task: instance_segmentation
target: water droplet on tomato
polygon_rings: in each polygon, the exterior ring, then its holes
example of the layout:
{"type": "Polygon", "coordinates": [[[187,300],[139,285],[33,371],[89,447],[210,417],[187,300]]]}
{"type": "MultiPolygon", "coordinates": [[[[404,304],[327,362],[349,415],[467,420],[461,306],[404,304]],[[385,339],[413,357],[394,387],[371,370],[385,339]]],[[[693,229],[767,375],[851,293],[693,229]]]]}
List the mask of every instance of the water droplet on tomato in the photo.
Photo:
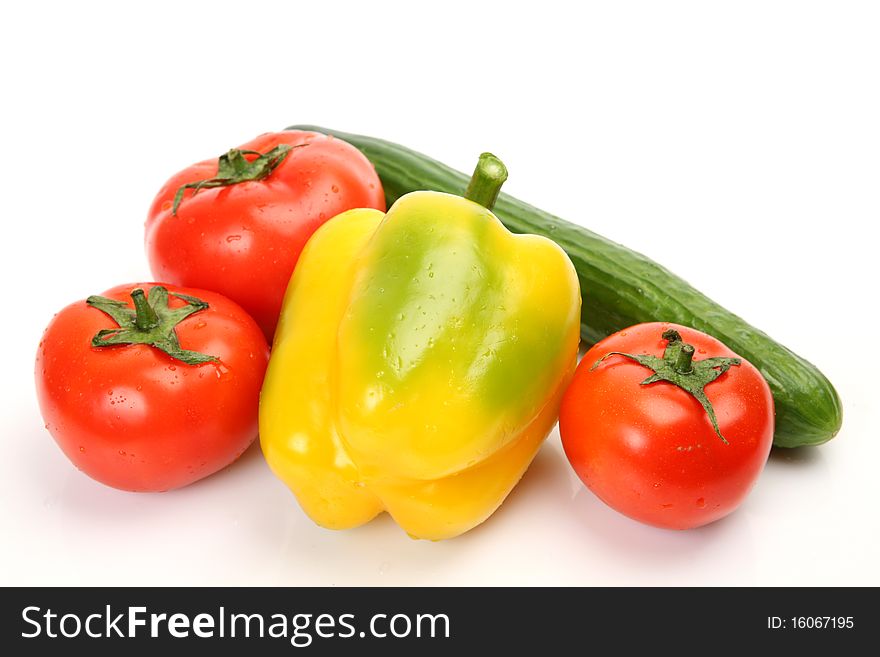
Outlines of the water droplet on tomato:
{"type": "Polygon", "coordinates": [[[230,235],[226,237],[226,241],[230,243],[233,242],[237,241],[241,239],[241,235],[230,235]]]}
{"type": "Polygon", "coordinates": [[[206,322],[202,321],[200,321],[194,325],[194,329],[200,329],[205,327],[206,326],[206,322]]]}
{"type": "Polygon", "coordinates": [[[332,185],[331,190],[333,193],[337,193],[339,192],[339,188],[336,184],[332,185]]]}
{"type": "Polygon", "coordinates": [[[84,446],[79,446],[79,450],[81,453],[85,453],[85,451],[86,451],[84,446]]]}
{"type": "Polygon", "coordinates": [[[696,500],[696,504],[698,508],[705,508],[706,504],[706,502],[704,498],[701,497],[696,500]]]}
{"type": "Polygon", "coordinates": [[[122,456],[125,456],[126,454],[127,453],[123,450],[119,450],[119,454],[122,456]]]}
{"type": "Polygon", "coordinates": [[[176,366],[172,365],[169,365],[167,370],[174,371],[176,370],[176,366]]]}

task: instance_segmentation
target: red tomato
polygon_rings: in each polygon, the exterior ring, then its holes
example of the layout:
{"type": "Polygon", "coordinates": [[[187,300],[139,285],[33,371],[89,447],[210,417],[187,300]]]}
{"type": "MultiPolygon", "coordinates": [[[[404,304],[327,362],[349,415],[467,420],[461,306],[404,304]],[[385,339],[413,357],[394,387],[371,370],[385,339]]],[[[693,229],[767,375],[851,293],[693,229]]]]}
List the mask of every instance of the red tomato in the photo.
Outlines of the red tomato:
{"type": "MultiPolygon", "coordinates": [[[[38,400],[47,428],[69,459],[83,472],[108,486],[133,491],[162,491],[186,485],[213,473],[235,461],[257,436],[259,391],[268,359],[268,345],[259,327],[239,306],[217,293],[166,285],[169,294],[159,315],[192,313],[174,327],[183,358],[217,358],[200,364],[187,364],[148,344],[125,344],[95,347],[92,342],[100,330],[111,331],[122,325],[106,313],[79,300],[57,314],[46,329],[38,350],[35,372],[38,400]],[[188,295],[208,304],[204,309],[174,295],[188,295]]],[[[132,289],[148,290],[151,305],[161,297],[159,284],[147,283],[117,286],[102,296],[123,303],[115,313],[132,313],[132,289]]],[[[124,339],[109,333],[99,340],[124,339]]],[[[173,317],[163,326],[175,326],[173,317]]]]}
{"type": "Polygon", "coordinates": [[[635,519],[658,527],[682,529],[703,525],[728,515],[742,502],[764,468],[771,446],[774,427],[774,404],[769,387],[757,369],[746,361],[733,365],[703,389],[716,415],[721,438],[716,432],[706,410],[692,394],[666,379],[642,386],[642,382],[654,373],[651,369],[622,355],[610,355],[595,367],[596,362],[611,352],[660,356],[671,342],[661,337],[668,329],[676,330],[684,343],[694,346],[692,367],[700,370],[699,361],[715,357],[737,357],[719,340],[691,328],[665,323],[645,323],[625,329],[597,343],[585,354],[563,399],[560,414],[560,432],[567,457],[586,486],[611,507],[635,519]]]}
{"type": "MultiPolygon", "coordinates": [[[[372,165],[362,153],[344,141],[323,134],[300,131],[267,133],[240,147],[238,157],[253,163],[258,156],[240,151],[253,151],[266,154],[280,145],[292,147],[274,169],[267,167],[265,177],[222,186],[186,189],[175,215],[174,210],[175,195],[183,186],[214,178],[218,173],[218,159],[211,159],[189,166],[166,182],[152,203],[146,223],[146,249],[154,277],[162,281],[217,291],[240,304],[257,322],[271,341],[285,290],[303,246],[318,227],[337,214],[353,208],[368,207],[385,211],[384,191],[372,165]]],[[[235,157],[235,149],[223,157],[235,157]]]]}

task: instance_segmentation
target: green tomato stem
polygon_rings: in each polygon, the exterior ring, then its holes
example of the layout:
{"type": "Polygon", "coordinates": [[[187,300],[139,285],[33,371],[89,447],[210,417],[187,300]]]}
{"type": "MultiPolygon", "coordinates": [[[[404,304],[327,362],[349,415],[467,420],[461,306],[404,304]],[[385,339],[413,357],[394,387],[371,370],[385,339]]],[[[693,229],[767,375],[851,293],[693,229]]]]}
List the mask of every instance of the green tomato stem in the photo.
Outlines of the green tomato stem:
{"type": "Polygon", "coordinates": [[[136,314],[135,319],[135,326],[142,331],[146,331],[156,327],[159,323],[159,319],[157,313],[149,304],[143,289],[137,288],[131,292],[131,295],[135,309],[136,314]]]}
{"type": "Polygon", "coordinates": [[[681,374],[687,374],[693,371],[692,361],[694,354],[694,347],[689,344],[683,344],[678,354],[675,365],[675,370],[681,374]]]}
{"type": "Polygon", "coordinates": [[[165,287],[156,284],[146,295],[143,289],[137,288],[131,292],[134,310],[125,302],[95,295],[88,297],[87,304],[105,313],[117,323],[118,327],[99,330],[92,338],[91,345],[97,348],[119,348],[126,345],[141,344],[149,345],[188,365],[199,365],[209,362],[219,362],[216,357],[203,353],[182,348],[176,332],[177,325],[191,315],[209,309],[208,302],[188,295],[169,293],[165,287]],[[172,307],[169,303],[171,295],[183,301],[185,305],[172,307]]]}
{"type": "Polygon", "coordinates": [[[232,149],[218,158],[218,173],[212,178],[185,184],[178,188],[175,195],[172,208],[172,215],[176,215],[187,189],[193,189],[193,195],[197,194],[200,190],[234,185],[244,182],[262,180],[270,175],[285,159],[293,149],[309,145],[305,143],[294,146],[279,144],[266,153],[248,150],[232,149]],[[248,160],[246,155],[256,155],[256,159],[248,160]]]}
{"type": "Polygon", "coordinates": [[[609,357],[617,355],[630,359],[651,370],[652,374],[642,381],[641,385],[645,386],[664,381],[676,385],[694,397],[701,405],[707,414],[715,433],[724,444],[729,444],[727,439],[722,435],[713,407],[706,394],[704,388],[726,372],[733,366],[739,366],[742,362],[739,358],[723,357],[715,357],[694,361],[694,346],[683,342],[678,331],[671,329],[662,333],[662,338],[668,342],[661,358],[650,354],[630,354],[616,351],[605,354],[592,365],[591,372],[609,357]]]}

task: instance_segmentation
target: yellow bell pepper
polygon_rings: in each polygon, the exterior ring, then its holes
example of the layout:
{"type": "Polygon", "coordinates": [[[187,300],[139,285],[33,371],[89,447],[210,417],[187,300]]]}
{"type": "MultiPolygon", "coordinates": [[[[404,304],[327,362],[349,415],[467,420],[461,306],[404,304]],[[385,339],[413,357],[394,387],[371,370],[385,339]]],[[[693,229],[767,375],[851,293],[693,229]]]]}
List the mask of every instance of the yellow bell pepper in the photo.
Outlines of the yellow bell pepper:
{"type": "Polygon", "coordinates": [[[373,209],[350,210],[330,220],[313,235],[302,253],[286,294],[261,397],[260,430],[262,449],[273,472],[288,485],[307,514],[321,526],[340,530],[364,524],[384,510],[414,538],[443,539],[464,533],[489,517],[521,478],[557,418],[559,401],[575,367],[579,337],[581,296],[575,270],[563,250],[545,237],[511,234],[489,210],[507,173],[500,161],[484,153],[465,198],[436,192],[414,192],[401,197],[385,215],[373,209]]]}

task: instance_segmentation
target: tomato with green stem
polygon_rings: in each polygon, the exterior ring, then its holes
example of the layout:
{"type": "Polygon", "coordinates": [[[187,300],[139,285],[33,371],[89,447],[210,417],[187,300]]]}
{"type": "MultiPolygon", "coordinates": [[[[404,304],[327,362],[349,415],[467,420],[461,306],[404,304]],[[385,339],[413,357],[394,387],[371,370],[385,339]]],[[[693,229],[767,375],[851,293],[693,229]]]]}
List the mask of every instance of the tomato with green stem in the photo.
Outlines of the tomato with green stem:
{"type": "Polygon", "coordinates": [[[162,491],[184,486],[219,470],[237,459],[257,436],[259,390],[268,361],[268,345],[258,325],[237,304],[214,292],[148,283],[119,286],[66,307],[54,317],[45,331],[38,350],[35,371],[38,400],[47,429],[73,464],[92,478],[112,487],[132,491],[162,491]]]}
{"type": "Polygon", "coordinates": [[[148,213],[145,236],[146,249],[153,274],[157,279],[180,285],[215,290],[242,306],[259,324],[268,339],[272,338],[285,291],[302,248],[315,230],[332,217],[344,211],[364,207],[385,211],[384,189],[372,165],[362,153],[344,141],[315,132],[290,130],[266,133],[220,157],[199,162],[172,176],[157,194],[148,213]]]}
{"type": "Polygon", "coordinates": [[[562,401],[559,427],[565,452],[575,471],[590,490],[611,507],[635,519],[659,527],[682,529],[705,525],[730,513],[743,501],[763,469],[771,447],[774,425],[774,405],[768,384],[754,366],[737,356],[718,340],[695,329],[667,323],[644,323],[620,331],[595,344],[584,356],[562,401]]]}

